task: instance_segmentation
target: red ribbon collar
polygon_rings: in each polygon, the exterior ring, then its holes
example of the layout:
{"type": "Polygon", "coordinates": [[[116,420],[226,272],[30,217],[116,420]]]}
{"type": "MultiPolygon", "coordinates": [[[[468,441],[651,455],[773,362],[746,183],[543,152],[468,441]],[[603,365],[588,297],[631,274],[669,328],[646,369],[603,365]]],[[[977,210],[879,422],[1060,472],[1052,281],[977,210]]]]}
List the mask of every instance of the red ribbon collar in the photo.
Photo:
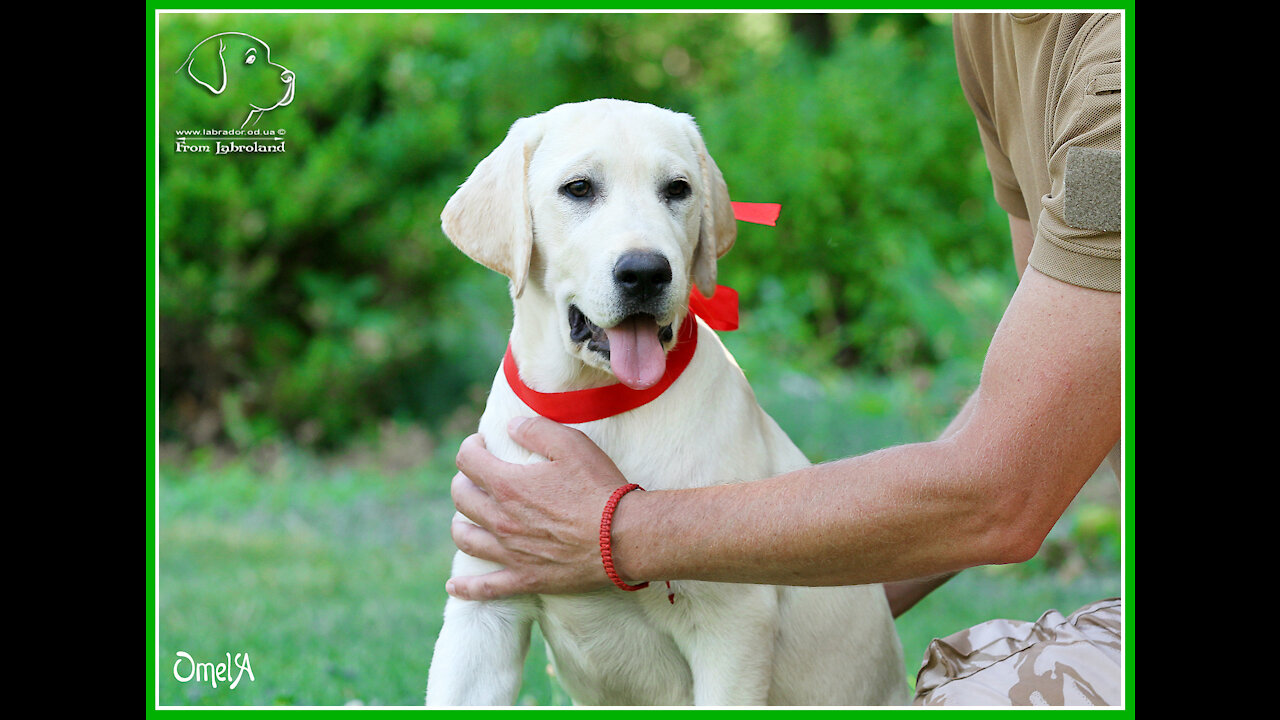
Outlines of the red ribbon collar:
{"type": "Polygon", "coordinates": [[[712,298],[704,299],[695,291],[690,300],[690,315],[682,322],[676,343],[667,356],[666,371],[659,382],[645,390],[634,390],[619,383],[603,387],[568,392],[546,393],[532,389],[521,380],[515,358],[509,344],[504,356],[503,370],[509,386],[521,400],[539,415],[564,424],[584,423],[618,415],[645,405],[658,397],[677,380],[687,367],[696,352],[698,331],[694,315],[701,317],[714,330],[732,330],[737,328],[737,293],[730,288],[718,286],[712,298]]]}
{"type": "MultiPolygon", "coordinates": [[[[543,393],[528,387],[520,378],[516,361],[509,344],[504,356],[503,369],[507,382],[517,396],[536,413],[557,422],[568,424],[583,423],[614,416],[640,407],[657,398],[678,379],[695,354],[697,345],[697,322],[693,316],[701,317],[713,330],[726,331],[736,330],[738,326],[738,296],[735,290],[718,285],[711,298],[703,298],[696,290],[690,297],[690,314],[682,323],[675,347],[668,353],[666,370],[660,382],[645,390],[634,390],[619,383],[604,387],[557,393],[543,393]]],[[[780,212],[780,204],[732,202],[736,220],[774,226],[780,212]]]]}

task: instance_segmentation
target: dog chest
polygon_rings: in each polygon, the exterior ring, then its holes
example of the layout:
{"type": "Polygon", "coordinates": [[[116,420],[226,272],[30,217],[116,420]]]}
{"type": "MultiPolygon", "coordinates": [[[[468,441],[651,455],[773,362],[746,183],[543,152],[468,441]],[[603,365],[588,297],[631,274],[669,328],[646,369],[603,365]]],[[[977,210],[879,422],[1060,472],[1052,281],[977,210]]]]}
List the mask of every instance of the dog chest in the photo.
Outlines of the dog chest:
{"type": "Polygon", "coordinates": [[[643,593],[657,590],[652,586],[647,590],[624,595],[619,591],[605,591],[579,596],[543,596],[539,624],[559,681],[579,705],[687,705],[692,703],[692,680],[688,665],[669,631],[656,625],[645,611],[643,593]]]}
{"type": "Polygon", "coordinates": [[[665,583],[657,582],[633,594],[611,589],[579,596],[542,596],[538,621],[559,680],[578,705],[689,705],[696,701],[695,684],[706,679],[706,658],[714,658],[723,672],[758,675],[767,689],[767,662],[777,626],[776,588],[701,582],[674,582],[675,602],[669,602],[665,583]],[[697,669],[698,657],[703,657],[703,666],[697,669]],[[735,618],[726,626],[725,618],[735,618]]]}

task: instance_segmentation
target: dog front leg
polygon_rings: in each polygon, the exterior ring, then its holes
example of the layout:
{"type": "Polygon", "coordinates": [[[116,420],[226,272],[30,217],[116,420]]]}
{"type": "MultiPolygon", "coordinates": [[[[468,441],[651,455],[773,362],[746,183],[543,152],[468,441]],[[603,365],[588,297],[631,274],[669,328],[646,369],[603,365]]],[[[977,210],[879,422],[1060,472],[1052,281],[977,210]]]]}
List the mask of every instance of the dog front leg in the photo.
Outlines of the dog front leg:
{"type": "Polygon", "coordinates": [[[777,591],[770,586],[723,585],[712,597],[689,598],[691,602],[707,602],[709,611],[696,613],[696,623],[684,641],[676,640],[689,661],[692,676],[695,706],[762,706],[767,704],[772,676],[772,668],[778,621],[777,591]]]}
{"type": "Polygon", "coordinates": [[[437,640],[429,672],[426,699],[427,706],[509,706],[514,704],[520,687],[533,617],[533,599],[525,597],[497,601],[477,602],[451,598],[447,601],[442,629],[437,640]]]}

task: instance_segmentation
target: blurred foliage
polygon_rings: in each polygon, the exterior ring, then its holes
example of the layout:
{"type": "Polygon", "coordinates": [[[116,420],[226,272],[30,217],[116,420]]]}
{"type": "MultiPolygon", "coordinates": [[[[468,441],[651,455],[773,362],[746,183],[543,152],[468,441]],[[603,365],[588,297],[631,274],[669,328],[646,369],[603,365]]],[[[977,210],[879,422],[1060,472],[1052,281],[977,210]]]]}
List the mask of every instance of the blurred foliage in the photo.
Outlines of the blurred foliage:
{"type": "Polygon", "coordinates": [[[820,374],[838,366],[887,373],[980,359],[1014,281],[1005,220],[993,201],[976,131],[956,79],[948,19],[931,15],[845,15],[796,18],[772,14],[252,14],[161,14],[159,21],[159,277],[160,425],[163,438],[192,445],[225,442],[242,449],[281,434],[313,447],[337,447],[389,418],[440,427],[475,409],[495,371],[511,317],[504,280],[458,253],[439,230],[438,214],[450,195],[514,120],[566,102],[609,96],[649,102],[694,115],[737,200],[782,202],[779,228],[742,227],[738,244],[722,263],[722,282],[738,287],[751,322],[743,336],[820,374]],[[191,48],[213,34],[233,30],[265,39],[274,59],[297,74],[293,104],[265,114],[256,127],[286,130],[286,153],[216,155],[174,152],[176,130],[239,127],[243,111],[218,102],[178,71],[191,48]]]}

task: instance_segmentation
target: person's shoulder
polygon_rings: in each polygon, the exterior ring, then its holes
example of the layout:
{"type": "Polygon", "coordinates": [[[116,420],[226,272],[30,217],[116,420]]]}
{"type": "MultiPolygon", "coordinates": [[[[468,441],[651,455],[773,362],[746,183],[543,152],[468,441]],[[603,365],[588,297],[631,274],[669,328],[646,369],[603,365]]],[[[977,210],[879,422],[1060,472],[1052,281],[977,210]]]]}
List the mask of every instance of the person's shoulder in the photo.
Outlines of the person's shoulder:
{"type": "Polygon", "coordinates": [[[1069,62],[1070,73],[1095,72],[1098,68],[1121,62],[1123,53],[1124,30],[1123,25],[1123,16],[1117,13],[1096,13],[1076,17],[1078,25],[1070,50],[1065,59],[1069,62]]]}

